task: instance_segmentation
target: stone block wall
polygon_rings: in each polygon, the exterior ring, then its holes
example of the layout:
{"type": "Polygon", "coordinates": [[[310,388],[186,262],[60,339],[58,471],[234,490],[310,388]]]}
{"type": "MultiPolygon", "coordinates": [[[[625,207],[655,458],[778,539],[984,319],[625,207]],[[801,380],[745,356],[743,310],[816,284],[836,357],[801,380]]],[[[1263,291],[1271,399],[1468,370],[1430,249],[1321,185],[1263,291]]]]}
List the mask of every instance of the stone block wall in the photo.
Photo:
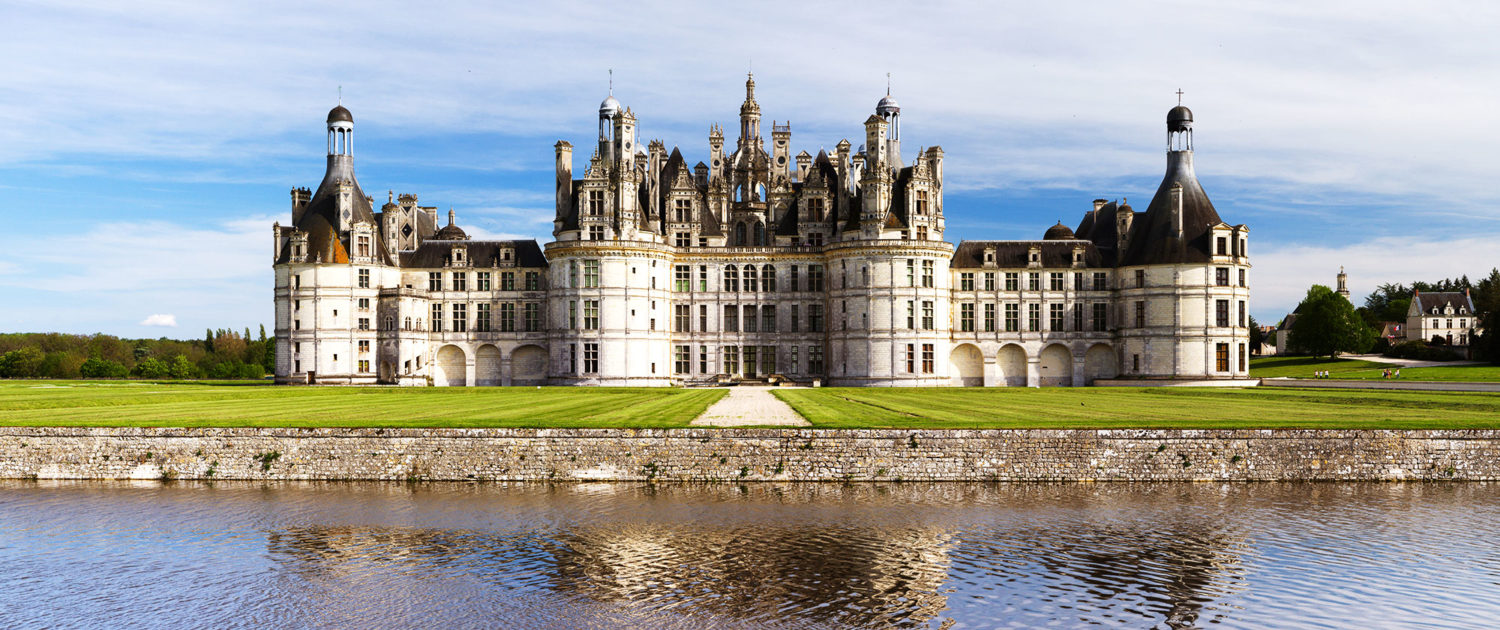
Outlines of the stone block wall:
{"type": "Polygon", "coordinates": [[[0,478],[64,479],[459,480],[600,481],[1072,481],[1500,480],[1500,431],[1178,430],[880,430],[724,429],[626,430],[606,429],[366,429],[0,428],[0,478]]]}

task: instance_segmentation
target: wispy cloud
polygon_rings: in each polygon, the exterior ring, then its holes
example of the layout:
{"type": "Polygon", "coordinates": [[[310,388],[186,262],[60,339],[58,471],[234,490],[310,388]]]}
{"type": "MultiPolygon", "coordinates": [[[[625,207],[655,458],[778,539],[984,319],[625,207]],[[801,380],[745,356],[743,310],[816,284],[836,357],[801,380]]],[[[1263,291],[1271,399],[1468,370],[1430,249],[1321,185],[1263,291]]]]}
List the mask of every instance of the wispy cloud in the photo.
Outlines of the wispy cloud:
{"type": "Polygon", "coordinates": [[[141,326],[152,327],[176,327],[177,324],[175,315],[169,314],[151,314],[138,324],[141,326]]]}

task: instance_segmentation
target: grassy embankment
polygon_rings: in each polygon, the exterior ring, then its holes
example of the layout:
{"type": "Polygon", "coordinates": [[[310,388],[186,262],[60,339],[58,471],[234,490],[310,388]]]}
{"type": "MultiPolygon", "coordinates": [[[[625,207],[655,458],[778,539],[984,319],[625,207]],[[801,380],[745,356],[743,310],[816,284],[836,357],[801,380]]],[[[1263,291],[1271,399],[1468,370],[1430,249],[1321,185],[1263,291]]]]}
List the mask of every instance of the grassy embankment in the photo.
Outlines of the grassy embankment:
{"type": "Polygon", "coordinates": [[[721,390],[686,390],[659,388],[394,388],[290,387],[124,381],[0,381],[0,426],[168,426],[257,427],[581,427],[649,428],[685,426],[725,393],[721,390]]]}
{"type": "MultiPolygon", "coordinates": [[[[1273,378],[1277,377],[1310,378],[1318,371],[1327,371],[1332,379],[1381,380],[1384,370],[1399,367],[1395,365],[1352,359],[1335,359],[1300,357],[1266,357],[1252,359],[1250,376],[1254,378],[1273,378]]],[[[1420,367],[1400,367],[1400,381],[1488,382],[1500,381],[1500,365],[1458,365],[1454,366],[1420,367]]]]}
{"type": "Polygon", "coordinates": [[[775,394],[819,428],[1216,428],[1433,429],[1500,428],[1500,394],[1350,390],[1317,390],[1254,388],[1000,388],[907,389],[861,388],[778,390],[775,394]]]}

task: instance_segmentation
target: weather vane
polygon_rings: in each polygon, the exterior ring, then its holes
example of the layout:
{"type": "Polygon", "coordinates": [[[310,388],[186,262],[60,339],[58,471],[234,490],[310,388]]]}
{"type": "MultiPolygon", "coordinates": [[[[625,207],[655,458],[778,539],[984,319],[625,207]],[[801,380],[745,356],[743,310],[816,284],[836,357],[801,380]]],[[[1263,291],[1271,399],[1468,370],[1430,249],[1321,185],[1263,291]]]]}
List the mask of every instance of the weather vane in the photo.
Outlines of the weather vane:
{"type": "Polygon", "coordinates": [[[612,97],[612,87],[613,83],[612,76],[612,67],[609,70],[609,93],[612,97]]]}
{"type": "Polygon", "coordinates": [[[887,71],[887,96],[891,95],[891,73],[887,71]]]}

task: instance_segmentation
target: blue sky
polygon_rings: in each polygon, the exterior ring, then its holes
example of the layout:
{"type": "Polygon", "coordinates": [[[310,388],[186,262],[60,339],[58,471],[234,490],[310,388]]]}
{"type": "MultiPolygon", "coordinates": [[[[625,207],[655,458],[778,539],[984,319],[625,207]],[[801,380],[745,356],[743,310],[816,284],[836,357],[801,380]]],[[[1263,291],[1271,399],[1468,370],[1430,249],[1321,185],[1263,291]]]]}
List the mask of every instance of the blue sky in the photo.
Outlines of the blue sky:
{"type": "Polygon", "coordinates": [[[205,327],[253,327],[271,322],[271,223],[289,220],[289,188],[316,185],[323,171],[323,117],[342,92],[356,119],[356,170],[367,194],[417,193],[425,205],[452,206],[470,233],[547,239],[550,232],[553,142],[568,138],[585,161],[611,67],[618,97],[639,116],[642,136],[681,147],[691,163],[705,157],[707,127],[716,121],[733,130],[746,70],[753,65],[764,118],[792,122],[794,151],[831,148],[842,138],[858,139],[890,72],[903,112],[904,145],[944,147],[949,240],[1034,238],[1059,219],[1073,227],[1094,198],[1127,198],[1143,209],[1164,171],[1164,116],[1180,87],[1196,116],[1196,162],[1200,179],[1225,221],[1251,227],[1253,314],[1267,324],[1289,309],[1312,282],[1330,283],[1342,264],[1359,296],[1381,283],[1481,274],[1500,264],[1497,186],[1500,86],[1499,7],[1474,1],[1422,6],[1402,2],[1236,3],[858,3],[535,3],[504,8],[481,3],[199,3],[0,2],[8,34],[0,48],[0,189],[9,239],[0,253],[0,331],[104,332],[128,336],[197,337],[205,327]]]}

